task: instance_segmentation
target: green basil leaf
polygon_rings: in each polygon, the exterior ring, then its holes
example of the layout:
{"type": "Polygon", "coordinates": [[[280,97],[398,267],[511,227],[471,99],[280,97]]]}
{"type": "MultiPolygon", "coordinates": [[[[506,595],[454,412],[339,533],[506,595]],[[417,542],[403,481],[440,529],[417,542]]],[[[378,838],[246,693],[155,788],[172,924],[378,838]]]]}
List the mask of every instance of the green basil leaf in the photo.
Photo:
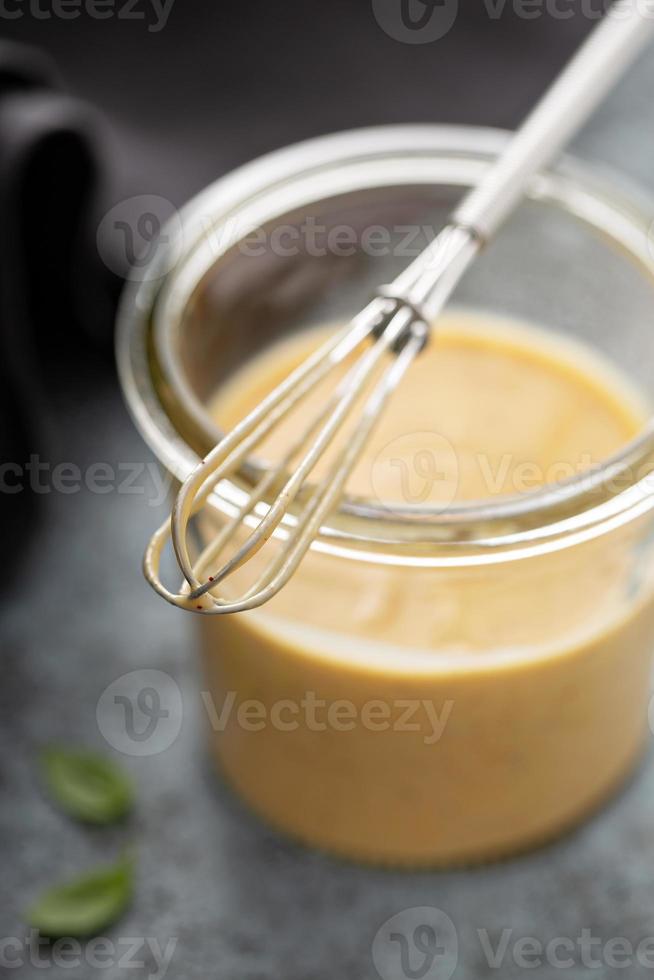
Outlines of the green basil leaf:
{"type": "Polygon", "coordinates": [[[123,818],[134,804],[131,782],[116,764],[103,756],[86,751],[51,748],[43,753],[43,762],[46,782],[53,797],[64,810],[78,820],[99,824],[108,824],[123,818]]]}
{"type": "Polygon", "coordinates": [[[134,873],[132,859],[123,858],[116,864],[102,868],[68,883],[52,888],[45,892],[32,908],[28,916],[28,924],[45,936],[52,938],[64,937],[84,938],[99,934],[118,919],[127,907],[132,897],[134,873]]]}

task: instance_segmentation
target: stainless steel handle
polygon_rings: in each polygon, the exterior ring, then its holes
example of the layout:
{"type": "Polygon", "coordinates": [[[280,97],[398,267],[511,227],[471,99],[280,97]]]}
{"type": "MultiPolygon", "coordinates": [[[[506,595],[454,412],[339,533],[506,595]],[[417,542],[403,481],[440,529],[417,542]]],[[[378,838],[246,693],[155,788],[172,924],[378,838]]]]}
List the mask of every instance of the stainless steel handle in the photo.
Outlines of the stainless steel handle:
{"type": "Polygon", "coordinates": [[[641,0],[617,0],[531,112],[501,157],[497,159],[479,185],[469,193],[453,214],[453,222],[471,229],[483,239],[490,238],[520,199],[527,179],[552,160],[589,116],[651,37],[654,24],[654,8],[641,0]]]}
{"type": "Polygon", "coordinates": [[[468,193],[453,213],[448,224],[428,247],[382,292],[412,307],[429,324],[439,313],[483,243],[491,238],[522,197],[529,178],[552,160],[593,111],[651,37],[654,29],[654,9],[644,0],[617,0],[544,95],[511,140],[506,149],[490,167],[478,185],[468,193]]]}

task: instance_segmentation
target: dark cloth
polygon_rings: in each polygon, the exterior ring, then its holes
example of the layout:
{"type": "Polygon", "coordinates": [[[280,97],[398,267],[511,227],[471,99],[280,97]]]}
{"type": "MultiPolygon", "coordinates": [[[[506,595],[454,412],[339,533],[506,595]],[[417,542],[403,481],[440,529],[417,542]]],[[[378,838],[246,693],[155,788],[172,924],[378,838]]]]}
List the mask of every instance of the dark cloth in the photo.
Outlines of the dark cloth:
{"type": "Polygon", "coordinates": [[[48,403],[52,389],[49,382],[70,350],[89,342],[109,347],[118,282],[101,263],[95,244],[97,221],[96,193],[99,177],[97,144],[98,118],[83,102],[61,91],[53,65],[37,51],[21,45],[0,43],[0,445],[1,479],[0,532],[11,554],[25,534],[38,498],[28,492],[9,492],[17,476],[8,466],[23,466],[33,453],[49,459],[56,450],[48,403]]]}

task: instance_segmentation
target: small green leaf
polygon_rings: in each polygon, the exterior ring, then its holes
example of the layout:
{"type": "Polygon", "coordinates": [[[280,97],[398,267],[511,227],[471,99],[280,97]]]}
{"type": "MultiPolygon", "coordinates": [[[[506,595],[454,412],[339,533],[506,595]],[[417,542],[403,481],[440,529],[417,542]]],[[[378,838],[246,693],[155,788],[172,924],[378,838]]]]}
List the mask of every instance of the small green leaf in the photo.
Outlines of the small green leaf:
{"type": "Polygon", "coordinates": [[[99,824],[108,824],[123,818],[131,808],[133,803],[132,787],[129,780],[116,764],[104,757],[87,751],[50,748],[43,753],[43,760],[46,782],[53,797],[64,810],[78,820],[99,824]]]}
{"type": "Polygon", "coordinates": [[[28,924],[45,936],[52,938],[62,937],[83,938],[96,935],[116,921],[129,905],[133,890],[133,864],[131,858],[123,858],[116,864],[102,868],[63,885],[52,888],[45,892],[32,908],[28,916],[28,924]]]}

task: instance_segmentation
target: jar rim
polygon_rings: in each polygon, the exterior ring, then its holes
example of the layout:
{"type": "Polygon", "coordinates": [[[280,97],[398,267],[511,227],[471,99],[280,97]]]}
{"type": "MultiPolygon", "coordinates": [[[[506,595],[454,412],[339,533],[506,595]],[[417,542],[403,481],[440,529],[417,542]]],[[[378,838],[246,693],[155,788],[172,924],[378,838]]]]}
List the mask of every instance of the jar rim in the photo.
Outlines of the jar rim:
{"type": "MultiPolygon", "coordinates": [[[[122,294],[117,327],[117,356],[120,379],[129,410],[145,441],[175,478],[183,481],[200,459],[179,432],[160,397],[153,367],[153,342],[164,361],[176,397],[192,415],[206,414],[179,372],[168,332],[157,325],[179,322],[192,291],[207,270],[207,218],[222,224],[246,202],[264,200],[282,185],[296,190],[301,177],[316,172],[323,183],[326,172],[341,173],[348,163],[378,160],[415,153],[470,157],[485,166],[500,150],[511,134],[486,127],[405,125],[361,129],[320,137],[270,153],[221,178],[193,198],[179,213],[179,229],[174,229],[168,251],[157,250],[152,260],[140,267],[138,281],[129,281],[122,294]]],[[[605,533],[654,507],[654,486],[647,474],[607,497],[600,490],[654,451],[654,424],[651,420],[639,435],[601,465],[562,482],[496,500],[458,504],[447,508],[375,506],[349,500],[321,532],[313,547],[357,559],[416,565],[452,565],[485,564],[525,557],[570,546],[605,533]]],[[[654,213],[654,203],[639,189],[608,171],[565,156],[556,166],[532,181],[529,198],[554,204],[612,240],[654,281],[654,254],[647,248],[649,227],[646,213],[654,213]]],[[[243,500],[243,487],[225,480],[211,498],[212,505],[232,514],[243,500]]],[[[333,185],[322,196],[333,196],[333,185]]],[[[222,246],[233,244],[226,235],[222,246]]]]}

